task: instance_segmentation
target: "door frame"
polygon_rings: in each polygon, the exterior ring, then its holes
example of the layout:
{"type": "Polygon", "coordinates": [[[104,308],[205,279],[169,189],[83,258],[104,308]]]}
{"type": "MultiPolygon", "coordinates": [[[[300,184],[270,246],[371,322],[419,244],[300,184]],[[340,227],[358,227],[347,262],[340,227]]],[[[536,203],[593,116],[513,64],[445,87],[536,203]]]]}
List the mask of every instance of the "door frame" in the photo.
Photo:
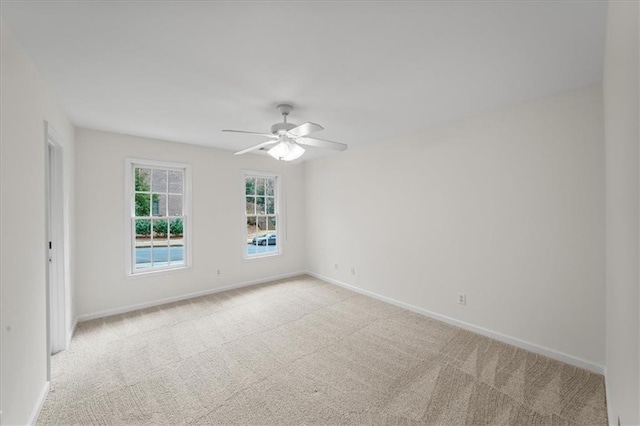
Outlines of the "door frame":
{"type": "Polygon", "coordinates": [[[66,349],[67,345],[67,322],[66,318],[67,304],[67,296],[65,263],[65,241],[66,231],[65,227],[64,190],[64,156],[62,139],[49,123],[45,121],[45,158],[46,230],[46,259],[47,271],[46,275],[47,287],[47,339],[48,375],[50,381],[50,355],[66,349]]]}

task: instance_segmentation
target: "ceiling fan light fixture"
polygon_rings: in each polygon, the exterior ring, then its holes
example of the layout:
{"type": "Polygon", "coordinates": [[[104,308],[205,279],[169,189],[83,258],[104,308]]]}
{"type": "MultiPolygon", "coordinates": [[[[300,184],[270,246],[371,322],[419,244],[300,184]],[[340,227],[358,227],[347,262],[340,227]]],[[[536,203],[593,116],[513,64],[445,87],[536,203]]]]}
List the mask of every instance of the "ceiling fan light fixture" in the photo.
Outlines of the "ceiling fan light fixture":
{"type": "Polygon", "coordinates": [[[283,140],[267,151],[269,155],[278,160],[288,161],[292,161],[302,156],[305,151],[301,146],[291,141],[287,140],[283,140]]]}
{"type": "Polygon", "coordinates": [[[240,130],[221,130],[224,132],[230,132],[256,135],[270,138],[269,140],[233,153],[239,155],[258,150],[265,151],[278,161],[292,161],[298,159],[305,153],[305,149],[301,146],[310,146],[325,149],[329,149],[337,151],[345,151],[348,145],[307,136],[324,129],[317,123],[308,122],[298,125],[287,122],[287,116],[294,108],[289,104],[280,104],[276,107],[283,117],[283,122],[275,124],[271,126],[271,133],[263,133],[240,130]]]}

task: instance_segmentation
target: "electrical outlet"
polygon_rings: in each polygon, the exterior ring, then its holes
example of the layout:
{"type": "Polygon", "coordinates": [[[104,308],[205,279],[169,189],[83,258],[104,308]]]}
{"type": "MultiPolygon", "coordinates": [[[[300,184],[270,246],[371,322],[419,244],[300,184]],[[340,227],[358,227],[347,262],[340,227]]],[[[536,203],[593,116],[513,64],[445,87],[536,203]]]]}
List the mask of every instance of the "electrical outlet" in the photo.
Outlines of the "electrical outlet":
{"type": "Polygon", "coordinates": [[[356,273],[355,267],[352,267],[351,270],[351,274],[353,275],[357,274],[356,273]]]}
{"type": "Polygon", "coordinates": [[[466,305],[466,294],[464,293],[458,293],[458,303],[461,305],[466,305]]]}
{"type": "Polygon", "coordinates": [[[221,275],[221,271],[219,268],[217,271],[217,275],[221,275]]]}
{"type": "Polygon", "coordinates": [[[334,265],[334,269],[337,270],[339,269],[339,265],[337,263],[334,265]]]}

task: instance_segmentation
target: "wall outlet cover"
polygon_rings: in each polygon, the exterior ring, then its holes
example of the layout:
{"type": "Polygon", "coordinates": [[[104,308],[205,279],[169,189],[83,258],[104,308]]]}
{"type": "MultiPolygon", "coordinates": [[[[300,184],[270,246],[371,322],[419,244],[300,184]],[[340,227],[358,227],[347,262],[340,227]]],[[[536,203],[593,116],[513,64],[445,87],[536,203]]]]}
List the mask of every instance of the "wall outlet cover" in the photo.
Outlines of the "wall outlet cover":
{"type": "Polygon", "coordinates": [[[462,305],[466,305],[466,294],[464,293],[458,293],[458,303],[462,305]]]}

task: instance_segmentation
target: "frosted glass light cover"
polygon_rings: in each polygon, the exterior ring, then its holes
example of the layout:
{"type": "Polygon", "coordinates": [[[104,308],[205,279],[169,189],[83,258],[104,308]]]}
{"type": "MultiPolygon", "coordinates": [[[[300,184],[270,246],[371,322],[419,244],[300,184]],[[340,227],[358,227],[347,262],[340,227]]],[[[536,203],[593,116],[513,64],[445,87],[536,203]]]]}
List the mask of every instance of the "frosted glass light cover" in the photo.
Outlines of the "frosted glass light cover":
{"type": "Polygon", "coordinates": [[[290,143],[289,151],[286,156],[282,157],[284,161],[291,161],[296,159],[300,157],[305,151],[306,150],[299,145],[294,143],[290,143]]]}
{"type": "Polygon", "coordinates": [[[272,157],[278,160],[289,161],[295,160],[301,156],[305,151],[302,147],[290,141],[282,141],[267,151],[272,157]]]}
{"type": "Polygon", "coordinates": [[[270,149],[268,150],[268,154],[272,156],[274,158],[278,160],[283,159],[286,154],[288,153],[289,149],[286,143],[284,142],[280,142],[270,149]]]}

